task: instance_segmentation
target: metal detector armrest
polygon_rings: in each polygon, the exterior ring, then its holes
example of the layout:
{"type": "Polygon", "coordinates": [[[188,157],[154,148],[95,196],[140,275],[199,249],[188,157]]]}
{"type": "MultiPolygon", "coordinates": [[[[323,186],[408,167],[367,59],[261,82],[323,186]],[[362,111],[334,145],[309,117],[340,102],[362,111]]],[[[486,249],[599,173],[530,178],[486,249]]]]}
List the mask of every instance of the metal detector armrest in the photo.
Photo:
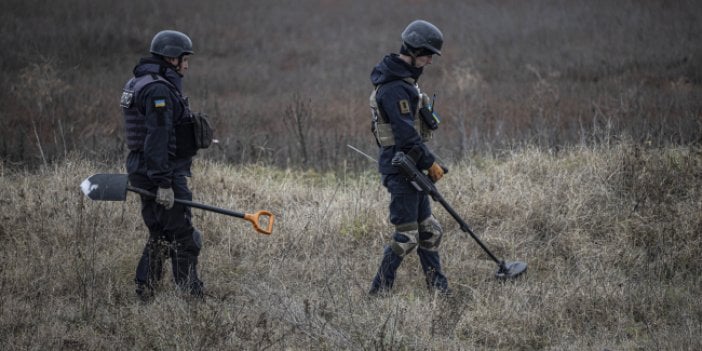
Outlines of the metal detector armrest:
{"type": "Polygon", "coordinates": [[[420,191],[424,191],[430,195],[435,201],[437,196],[440,196],[438,191],[431,179],[417,168],[415,160],[408,154],[403,153],[402,151],[398,151],[394,156],[391,162],[393,166],[398,168],[403,175],[420,191]]]}

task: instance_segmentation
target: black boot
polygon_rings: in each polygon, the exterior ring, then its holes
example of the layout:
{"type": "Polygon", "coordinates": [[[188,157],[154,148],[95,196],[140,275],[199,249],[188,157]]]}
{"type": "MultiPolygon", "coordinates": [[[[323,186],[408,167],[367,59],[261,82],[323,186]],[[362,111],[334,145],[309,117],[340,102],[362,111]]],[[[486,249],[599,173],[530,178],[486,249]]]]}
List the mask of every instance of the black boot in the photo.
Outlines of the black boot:
{"type": "Polygon", "coordinates": [[[153,288],[147,286],[147,284],[143,284],[137,283],[135,291],[138,297],[142,302],[147,303],[152,301],[154,296],[154,293],[153,288]]]}
{"type": "Polygon", "coordinates": [[[384,250],[384,255],[377,273],[372,282],[368,295],[375,296],[382,293],[387,293],[391,290],[394,283],[396,272],[404,258],[395,253],[388,245],[384,250]]]}
{"type": "Polygon", "coordinates": [[[441,266],[439,254],[434,251],[430,251],[422,248],[418,248],[418,253],[420,258],[420,262],[425,275],[425,279],[428,289],[432,291],[437,291],[443,295],[449,295],[450,291],[447,279],[441,270],[441,266]]]}

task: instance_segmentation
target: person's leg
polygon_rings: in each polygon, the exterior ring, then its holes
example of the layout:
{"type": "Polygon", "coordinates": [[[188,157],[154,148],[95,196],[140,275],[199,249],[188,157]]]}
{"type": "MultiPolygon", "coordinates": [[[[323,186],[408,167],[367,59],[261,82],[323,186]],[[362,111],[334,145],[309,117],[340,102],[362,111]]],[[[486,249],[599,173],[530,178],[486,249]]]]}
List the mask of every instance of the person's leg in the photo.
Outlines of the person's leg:
{"type": "MultiPolygon", "coordinates": [[[[202,238],[201,233],[192,226],[191,219],[191,212],[190,208],[176,202],[170,210],[164,210],[162,216],[161,221],[164,225],[164,231],[172,242],[171,251],[172,268],[175,282],[179,288],[193,295],[202,296],[203,282],[198,278],[197,268],[198,258],[202,245],[202,238]]],[[[188,188],[186,178],[182,176],[180,177],[175,177],[172,185],[176,199],[192,200],[192,194],[188,188]]]]}
{"type": "Polygon", "coordinates": [[[394,283],[396,272],[405,256],[417,246],[417,199],[416,192],[400,175],[388,175],[383,177],[383,185],[387,188],[391,195],[391,199],[389,207],[390,215],[390,222],[396,227],[390,241],[385,247],[382,261],[371,285],[370,293],[376,293],[383,290],[387,290],[391,289],[394,283]]]}
{"type": "Polygon", "coordinates": [[[168,244],[158,235],[151,234],[145,246],[137,266],[135,280],[137,294],[144,300],[148,300],[152,295],[161,280],[163,275],[163,265],[164,261],[168,255],[168,244]]]}
{"type": "Polygon", "coordinates": [[[449,291],[447,278],[446,278],[441,269],[440,257],[438,252],[429,250],[419,247],[417,250],[424,273],[427,286],[430,289],[435,289],[443,293],[448,293],[449,291]]]}
{"type": "Polygon", "coordinates": [[[388,244],[386,245],[383,253],[383,257],[378,270],[372,282],[369,292],[371,294],[375,294],[384,291],[389,291],[392,287],[394,283],[396,271],[399,267],[404,257],[395,254],[388,244]]]}
{"type": "MultiPolygon", "coordinates": [[[[164,238],[161,224],[159,222],[160,212],[163,208],[155,202],[152,198],[141,196],[141,213],[145,224],[149,232],[149,237],[146,243],[140,259],[137,265],[135,277],[136,292],[139,297],[145,300],[150,299],[153,295],[153,291],[160,281],[163,274],[163,263],[168,253],[168,244],[164,238]]],[[[130,175],[130,183],[137,187],[150,191],[155,191],[156,189],[147,178],[137,175],[130,175]]]]}
{"type": "Polygon", "coordinates": [[[420,201],[419,212],[420,216],[418,244],[417,252],[425,277],[428,288],[438,290],[443,293],[448,293],[448,283],[446,278],[442,271],[440,258],[438,250],[442,238],[443,232],[442,228],[437,220],[431,213],[431,208],[427,194],[422,194],[420,201]]]}

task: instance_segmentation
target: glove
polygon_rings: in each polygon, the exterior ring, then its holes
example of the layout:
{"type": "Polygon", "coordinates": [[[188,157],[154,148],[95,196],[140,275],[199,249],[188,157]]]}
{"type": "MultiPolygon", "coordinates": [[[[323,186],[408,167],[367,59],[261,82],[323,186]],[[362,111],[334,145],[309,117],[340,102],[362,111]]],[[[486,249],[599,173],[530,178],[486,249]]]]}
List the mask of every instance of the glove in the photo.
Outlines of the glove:
{"type": "Polygon", "coordinates": [[[428,174],[430,178],[431,178],[433,182],[437,182],[442,178],[444,174],[444,170],[438,163],[434,162],[428,170],[428,174]]]}
{"type": "Polygon", "coordinates": [[[172,189],[173,188],[161,188],[159,187],[157,192],[155,201],[159,204],[163,206],[167,209],[171,209],[173,207],[174,203],[174,193],[172,189]]]}

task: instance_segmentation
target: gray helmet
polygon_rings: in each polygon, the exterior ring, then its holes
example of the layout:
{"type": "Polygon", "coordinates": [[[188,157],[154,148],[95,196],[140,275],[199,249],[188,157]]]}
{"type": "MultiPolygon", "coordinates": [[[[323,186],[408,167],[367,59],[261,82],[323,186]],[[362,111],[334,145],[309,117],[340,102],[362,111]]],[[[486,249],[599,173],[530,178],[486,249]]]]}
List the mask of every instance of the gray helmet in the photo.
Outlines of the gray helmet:
{"type": "Polygon", "coordinates": [[[150,48],[150,53],[168,57],[179,57],[185,54],[193,54],[192,43],[191,39],[185,34],[181,32],[172,30],[163,30],[156,34],[152,40],[150,48]]]}
{"type": "Polygon", "coordinates": [[[419,52],[429,52],[437,55],[441,55],[441,49],[443,42],[443,36],[440,30],[432,24],[423,20],[415,20],[408,25],[401,35],[402,40],[408,51],[416,53],[419,52]]]}

